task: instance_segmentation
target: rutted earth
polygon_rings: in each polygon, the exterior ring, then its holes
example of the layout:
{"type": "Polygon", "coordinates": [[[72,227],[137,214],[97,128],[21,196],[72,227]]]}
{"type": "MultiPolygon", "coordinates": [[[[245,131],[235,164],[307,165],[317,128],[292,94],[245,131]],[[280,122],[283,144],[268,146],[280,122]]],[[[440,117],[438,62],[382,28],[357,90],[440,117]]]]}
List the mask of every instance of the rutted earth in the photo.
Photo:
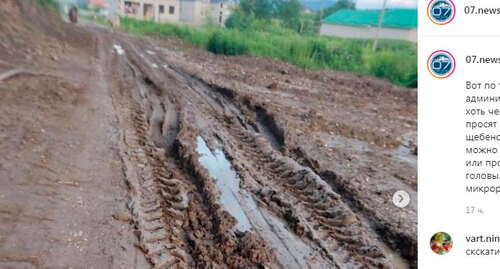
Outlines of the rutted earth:
{"type": "MultiPolygon", "coordinates": [[[[345,73],[303,70],[278,61],[244,56],[234,57],[216,56],[178,41],[139,38],[89,25],[67,25],[55,19],[35,27],[30,20],[16,20],[38,11],[28,4],[10,0],[0,4],[0,15],[10,17],[9,23],[1,23],[0,84],[0,184],[0,268],[314,268],[416,268],[417,200],[416,91],[398,88],[378,79],[345,73]],[[401,189],[408,191],[413,199],[403,210],[392,205],[392,193],[401,189]]],[[[31,20],[47,21],[47,14],[31,20]]]]}

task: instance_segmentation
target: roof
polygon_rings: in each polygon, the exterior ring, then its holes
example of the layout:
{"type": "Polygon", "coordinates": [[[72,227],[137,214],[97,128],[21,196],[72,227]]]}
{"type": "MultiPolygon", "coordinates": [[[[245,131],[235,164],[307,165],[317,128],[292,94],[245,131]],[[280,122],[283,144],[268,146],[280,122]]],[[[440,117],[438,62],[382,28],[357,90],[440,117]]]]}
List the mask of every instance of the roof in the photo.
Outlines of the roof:
{"type": "MultiPolygon", "coordinates": [[[[379,17],[382,10],[354,10],[342,9],[325,18],[323,23],[360,26],[377,26],[379,22],[379,17]]],[[[418,22],[417,13],[417,9],[387,9],[385,13],[382,25],[383,27],[404,28],[417,28],[418,22]]]]}
{"type": "Polygon", "coordinates": [[[89,5],[94,6],[99,6],[104,7],[105,5],[105,0],[89,0],[89,5]]]}
{"type": "Polygon", "coordinates": [[[217,3],[229,3],[227,4],[232,3],[234,2],[231,0],[210,0],[210,3],[214,4],[217,3]]]}

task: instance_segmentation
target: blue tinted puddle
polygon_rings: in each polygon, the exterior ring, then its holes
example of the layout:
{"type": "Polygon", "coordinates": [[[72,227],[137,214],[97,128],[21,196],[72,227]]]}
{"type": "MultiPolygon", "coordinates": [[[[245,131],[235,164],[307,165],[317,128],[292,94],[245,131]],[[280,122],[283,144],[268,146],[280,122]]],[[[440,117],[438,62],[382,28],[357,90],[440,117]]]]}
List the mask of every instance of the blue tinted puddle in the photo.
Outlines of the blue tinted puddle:
{"type": "Polygon", "coordinates": [[[246,231],[250,230],[252,226],[242,207],[242,205],[246,207],[256,207],[255,201],[253,199],[250,195],[244,195],[240,193],[240,186],[239,188],[240,179],[236,173],[232,168],[231,164],[227,159],[223,151],[219,149],[215,149],[215,155],[208,147],[202,137],[197,137],[197,147],[196,149],[199,155],[199,161],[204,168],[208,170],[210,176],[215,180],[217,189],[222,206],[237,220],[236,229],[242,231],[246,231]]]}
{"type": "MultiPolygon", "coordinates": [[[[306,242],[296,236],[287,226],[285,222],[267,210],[259,208],[252,195],[239,187],[240,179],[234,170],[221,149],[217,149],[213,153],[208,147],[206,143],[202,137],[197,137],[197,146],[196,150],[200,156],[198,160],[203,167],[208,170],[209,174],[215,181],[220,201],[224,209],[237,219],[237,223],[234,229],[241,231],[248,231],[252,229],[260,235],[275,251],[279,262],[286,268],[329,268],[328,264],[321,260],[314,259],[318,252],[306,242]],[[249,220],[249,216],[252,220],[252,225],[249,220]]],[[[382,243],[381,248],[391,262],[399,269],[403,269],[408,268],[408,264],[389,248],[382,243]]]]}

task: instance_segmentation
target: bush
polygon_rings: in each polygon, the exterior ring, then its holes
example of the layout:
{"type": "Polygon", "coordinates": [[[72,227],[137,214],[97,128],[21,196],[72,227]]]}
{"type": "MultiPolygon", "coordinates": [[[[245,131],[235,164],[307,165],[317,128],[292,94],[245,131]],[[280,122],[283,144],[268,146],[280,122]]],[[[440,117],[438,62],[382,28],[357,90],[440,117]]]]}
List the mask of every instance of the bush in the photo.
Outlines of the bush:
{"type": "Polygon", "coordinates": [[[207,45],[207,49],[212,52],[216,54],[231,55],[236,55],[243,54],[248,52],[248,48],[246,44],[234,34],[230,32],[215,32],[208,41],[207,45]]]}
{"type": "Polygon", "coordinates": [[[416,50],[416,44],[408,42],[402,41],[392,40],[380,39],[377,46],[377,51],[388,51],[386,50],[395,51],[409,51],[416,50]]]}
{"type": "Polygon", "coordinates": [[[228,18],[225,23],[225,27],[232,29],[238,29],[242,30],[249,29],[255,19],[255,15],[253,14],[249,14],[251,15],[247,16],[241,11],[237,9],[236,9],[228,18]]]}
{"type": "Polygon", "coordinates": [[[397,52],[383,51],[374,55],[370,61],[369,73],[373,74],[378,77],[387,79],[396,84],[412,88],[417,87],[418,76],[417,73],[417,54],[410,54],[403,52],[397,52]]]}
{"type": "Polygon", "coordinates": [[[358,42],[351,40],[346,40],[342,45],[335,48],[332,52],[332,61],[329,65],[332,69],[345,70],[356,71],[358,72],[362,70],[363,64],[363,52],[362,48],[358,42]]]}

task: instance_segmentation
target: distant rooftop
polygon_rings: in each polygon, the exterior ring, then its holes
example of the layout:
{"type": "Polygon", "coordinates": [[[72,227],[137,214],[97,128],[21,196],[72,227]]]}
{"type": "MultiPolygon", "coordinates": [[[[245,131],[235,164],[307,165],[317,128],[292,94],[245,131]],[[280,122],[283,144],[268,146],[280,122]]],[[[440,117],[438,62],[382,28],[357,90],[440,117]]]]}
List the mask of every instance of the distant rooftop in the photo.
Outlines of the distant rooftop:
{"type": "Polygon", "coordinates": [[[228,3],[233,2],[233,0],[210,0],[210,3],[228,3]]]}
{"type": "MultiPolygon", "coordinates": [[[[352,10],[344,9],[336,12],[323,20],[325,23],[346,25],[363,26],[377,26],[379,22],[379,17],[382,10],[352,10]]],[[[417,28],[418,26],[417,9],[387,9],[385,13],[382,25],[383,27],[404,28],[417,28]]]]}

